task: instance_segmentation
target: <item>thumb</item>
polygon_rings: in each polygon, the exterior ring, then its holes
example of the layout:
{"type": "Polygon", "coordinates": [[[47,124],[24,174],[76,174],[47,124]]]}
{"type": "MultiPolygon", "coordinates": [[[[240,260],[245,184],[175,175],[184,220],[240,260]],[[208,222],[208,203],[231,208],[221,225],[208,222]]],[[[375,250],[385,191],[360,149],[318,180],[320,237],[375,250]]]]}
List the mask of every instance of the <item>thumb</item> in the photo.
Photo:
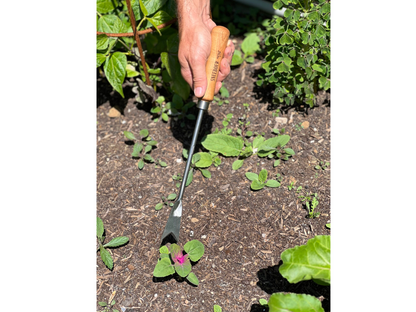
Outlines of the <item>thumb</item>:
{"type": "Polygon", "coordinates": [[[206,58],[201,56],[197,57],[195,55],[195,57],[191,65],[193,83],[194,93],[196,97],[201,98],[205,93],[207,85],[206,74],[206,58]]]}

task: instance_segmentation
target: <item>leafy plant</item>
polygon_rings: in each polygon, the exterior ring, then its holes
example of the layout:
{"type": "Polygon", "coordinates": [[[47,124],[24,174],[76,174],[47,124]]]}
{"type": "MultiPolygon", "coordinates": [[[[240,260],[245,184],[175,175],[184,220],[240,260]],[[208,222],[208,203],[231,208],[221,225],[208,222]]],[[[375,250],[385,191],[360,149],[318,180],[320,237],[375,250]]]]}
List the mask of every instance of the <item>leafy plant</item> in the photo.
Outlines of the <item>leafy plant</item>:
{"type": "Polygon", "coordinates": [[[104,226],[102,220],[98,217],[97,216],[96,227],[96,233],[99,245],[99,249],[101,258],[106,266],[111,270],[113,269],[113,261],[112,257],[110,253],[106,248],[114,248],[119,247],[125,244],[129,241],[129,237],[122,236],[114,238],[109,242],[105,244],[104,243],[105,239],[104,230],[104,226]]]}
{"type": "Polygon", "coordinates": [[[289,191],[293,189],[294,185],[295,182],[291,182],[288,186],[288,189],[289,191]]]}
{"type": "MultiPolygon", "coordinates": [[[[199,152],[193,155],[191,163],[191,169],[188,174],[186,185],[187,187],[193,180],[194,170],[199,170],[204,177],[207,178],[211,178],[211,173],[207,168],[214,164],[218,165],[218,159],[220,164],[221,163],[221,159],[220,161],[219,158],[216,153],[199,152]]],[[[188,150],[184,149],[183,150],[183,156],[186,160],[188,157],[188,150]]]]}
{"type": "MultiPolygon", "coordinates": [[[[281,257],[283,263],[279,268],[279,273],[291,283],[296,283],[307,280],[311,280],[320,285],[328,286],[330,283],[330,236],[326,235],[319,235],[307,241],[306,245],[296,246],[282,252],[281,257]]],[[[274,293],[270,297],[267,303],[270,312],[290,311],[297,312],[311,311],[312,312],[324,312],[321,303],[318,298],[304,294],[295,294],[274,293]]],[[[262,304],[265,303],[265,299],[259,299],[264,300],[262,304]]]]}
{"type": "Polygon", "coordinates": [[[265,71],[256,82],[258,86],[265,84],[271,85],[275,90],[273,94],[275,101],[288,105],[292,105],[297,101],[305,101],[311,108],[316,102],[316,94],[318,90],[328,90],[330,86],[330,0],[316,0],[312,1],[296,0],[278,0],[272,5],[276,10],[285,7],[284,18],[275,16],[270,25],[275,29],[269,33],[265,40],[267,54],[262,67],[265,71]]]}
{"type": "MultiPolygon", "coordinates": [[[[99,305],[103,307],[104,307],[104,311],[103,309],[102,312],[110,312],[111,307],[115,305],[116,301],[114,299],[110,302],[112,303],[100,302],[98,302],[99,305]]],[[[112,312],[118,312],[120,311],[116,309],[112,309],[112,312]]]]}
{"type": "Polygon", "coordinates": [[[308,192],[304,192],[301,186],[299,186],[296,192],[301,195],[297,196],[303,202],[305,202],[306,208],[308,212],[308,218],[314,218],[319,217],[320,213],[321,212],[314,212],[318,205],[319,204],[318,197],[317,193],[308,192]]]}
{"type": "Polygon", "coordinates": [[[314,168],[317,170],[325,170],[329,167],[330,163],[328,162],[320,161],[318,166],[317,164],[314,168]]]}
{"type": "Polygon", "coordinates": [[[191,272],[192,266],[191,262],[197,262],[204,255],[204,246],[199,240],[193,240],[186,243],[183,248],[176,244],[170,244],[170,246],[163,246],[159,249],[160,253],[160,257],[155,267],[153,274],[156,277],[165,277],[176,273],[182,278],[186,278],[192,285],[198,286],[199,282],[195,274],[191,272]]]}
{"type": "Polygon", "coordinates": [[[180,120],[180,126],[184,128],[185,124],[184,119],[195,120],[196,118],[194,114],[187,113],[191,107],[195,106],[195,102],[189,102],[185,104],[181,96],[175,93],[173,96],[172,101],[167,103],[163,104],[164,102],[160,103],[157,101],[158,105],[151,109],[151,113],[157,116],[153,121],[157,122],[160,115],[164,122],[168,122],[170,116],[176,120],[180,120]]]}
{"type": "Polygon", "coordinates": [[[226,88],[224,84],[223,84],[219,91],[219,96],[220,94],[221,98],[217,96],[214,96],[212,103],[217,104],[219,105],[217,106],[221,106],[225,103],[228,104],[229,102],[229,100],[225,99],[229,97],[229,92],[227,88],[226,88]]]}
{"type": "MultiPolygon", "coordinates": [[[[153,146],[156,146],[158,142],[154,140],[149,137],[149,133],[147,129],[142,129],[139,133],[140,137],[138,140],[133,133],[128,131],[124,131],[124,135],[128,140],[132,141],[136,141],[134,145],[132,154],[130,155],[134,158],[139,158],[138,167],[141,171],[143,169],[145,162],[152,163],[156,161],[150,155],[151,149],[152,151],[153,146]]],[[[159,163],[162,167],[166,163],[159,161],[159,163]]]]}
{"type": "Polygon", "coordinates": [[[168,206],[173,206],[173,201],[176,199],[177,195],[178,194],[172,193],[165,198],[166,197],[162,196],[162,202],[157,204],[155,207],[155,210],[159,210],[163,208],[165,205],[168,206]]]}
{"type": "Polygon", "coordinates": [[[224,128],[220,130],[217,127],[213,133],[221,133],[227,135],[231,133],[232,131],[232,129],[231,128],[227,128],[230,122],[233,115],[232,113],[228,113],[224,119],[223,118],[222,124],[224,128]]]}
{"type": "Polygon", "coordinates": [[[259,190],[265,187],[265,186],[275,188],[280,186],[280,181],[275,180],[273,179],[267,180],[268,173],[266,169],[262,169],[259,174],[254,173],[250,172],[246,172],[246,177],[251,181],[252,181],[251,185],[251,189],[254,190],[259,190]]]}
{"type": "Polygon", "coordinates": [[[232,59],[231,66],[236,66],[241,64],[245,61],[248,63],[253,63],[254,61],[254,55],[261,49],[259,44],[260,40],[259,36],[255,33],[251,33],[246,36],[241,45],[241,48],[242,52],[236,49],[234,52],[232,59]]]}
{"type": "Polygon", "coordinates": [[[214,312],[222,312],[222,308],[218,305],[215,305],[213,306],[214,312]]]}
{"type": "MultiPolygon", "coordinates": [[[[296,153],[290,148],[283,148],[290,140],[290,136],[281,134],[275,137],[271,138],[267,140],[259,139],[261,141],[257,149],[258,149],[257,153],[259,157],[266,157],[275,159],[273,166],[275,167],[279,165],[281,160],[287,160],[296,153]]],[[[284,134],[284,128],[283,131],[284,134]]],[[[273,132],[276,133],[276,131],[273,132]]]]}

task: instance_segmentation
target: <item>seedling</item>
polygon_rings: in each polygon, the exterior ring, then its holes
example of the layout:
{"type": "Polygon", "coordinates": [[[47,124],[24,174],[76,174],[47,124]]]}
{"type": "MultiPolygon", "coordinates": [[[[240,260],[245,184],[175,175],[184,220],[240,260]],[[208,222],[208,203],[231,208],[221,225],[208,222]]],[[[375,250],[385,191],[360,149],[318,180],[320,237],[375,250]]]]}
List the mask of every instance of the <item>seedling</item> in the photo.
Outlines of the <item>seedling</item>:
{"type": "Polygon", "coordinates": [[[220,133],[228,135],[229,134],[232,132],[232,129],[227,127],[229,124],[233,116],[234,115],[230,113],[226,115],[226,116],[222,122],[222,124],[224,127],[221,131],[216,128],[217,129],[213,132],[216,133],[220,133]]]}
{"type": "MultiPolygon", "coordinates": [[[[238,128],[236,132],[242,137],[245,138],[249,138],[254,135],[252,131],[247,131],[248,127],[251,123],[250,121],[246,121],[246,115],[244,115],[238,119],[238,128]]],[[[246,144],[246,146],[248,145],[250,144],[246,144]]]]}
{"type": "Polygon", "coordinates": [[[248,113],[250,111],[250,107],[249,109],[250,104],[248,103],[244,103],[243,106],[247,111],[248,113]]]}
{"type": "Polygon", "coordinates": [[[265,187],[266,186],[275,188],[280,186],[280,182],[277,180],[267,180],[268,173],[266,169],[262,169],[258,175],[255,173],[250,172],[246,172],[246,176],[251,182],[252,180],[251,186],[250,186],[252,190],[259,190],[265,187]]]}
{"type": "MultiPolygon", "coordinates": [[[[217,96],[214,96],[212,103],[215,103],[219,105],[217,106],[221,106],[225,103],[228,104],[229,102],[230,101],[226,99],[222,99],[217,96]]],[[[222,98],[228,98],[229,96],[229,92],[224,85],[220,88],[220,94],[222,98]]]]}
{"type": "MultiPolygon", "coordinates": [[[[194,170],[199,170],[204,177],[207,178],[211,178],[211,172],[205,168],[210,167],[213,163],[218,165],[218,159],[220,164],[221,163],[221,159],[220,161],[217,156],[219,154],[203,152],[200,152],[193,155],[191,165],[191,169],[188,174],[186,185],[187,186],[192,182],[193,178],[194,170]]],[[[188,150],[184,149],[183,151],[183,155],[186,160],[188,157],[188,150]]]]}
{"type": "MultiPolygon", "coordinates": [[[[124,135],[128,140],[132,141],[136,141],[134,145],[132,154],[130,155],[134,158],[139,158],[138,165],[137,163],[139,169],[142,170],[144,166],[145,162],[154,163],[155,161],[150,155],[152,148],[157,145],[157,141],[153,140],[149,137],[149,133],[147,129],[142,129],[139,133],[140,137],[138,140],[133,133],[128,131],[124,131],[124,135]]],[[[159,162],[160,165],[160,159],[159,162]]]]}
{"type": "Polygon", "coordinates": [[[168,206],[173,206],[173,201],[176,199],[177,195],[178,194],[172,193],[165,198],[164,196],[161,197],[162,201],[163,202],[159,203],[155,206],[155,210],[159,210],[163,208],[165,205],[168,206]]]}
{"type": "Polygon", "coordinates": [[[303,128],[302,123],[298,123],[300,124],[297,124],[294,126],[297,131],[299,131],[303,130],[303,128]]]}
{"type": "MultiPolygon", "coordinates": [[[[98,302],[99,305],[103,307],[104,307],[104,311],[103,309],[102,312],[110,312],[111,307],[115,305],[115,300],[111,300],[113,301],[109,304],[108,304],[105,302],[98,302]]],[[[112,312],[118,312],[120,311],[116,309],[112,309],[112,312]]]]}
{"type": "Polygon", "coordinates": [[[241,64],[245,61],[248,63],[253,63],[254,61],[254,56],[256,52],[260,51],[260,44],[259,46],[260,39],[258,35],[254,33],[249,33],[243,41],[241,47],[242,52],[236,49],[232,58],[231,66],[236,66],[241,64]],[[243,52],[244,54],[241,53],[243,52]]]}
{"type": "Polygon", "coordinates": [[[292,182],[288,185],[288,189],[289,191],[293,189],[294,185],[294,182],[292,182]]]}
{"type": "Polygon", "coordinates": [[[97,249],[97,251],[99,250],[101,258],[106,266],[111,270],[113,269],[113,261],[112,257],[110,253],[106,248],[114,248],[119,247],[125,244],[129,241],[129,237],[122,236],[114,238],[109,242],[107,244],[103,244],[105,239],[104,230],[104,226],[102,220],[98,217],[97,216],[96,228],[97,226],[96,233],[99,245],[99,249],[97,249]]]}
{"type": "Polygon", "coordinates": [[[273,112],[272,115],[274,117],[279,117],[280,110],[279,109],[275,109],[277,110],[273,112]]]}
{"type": "Polygon", "coordinates": [[[159,97],[156,101],[159,105],[151,109],[151,113],[156,117],[153,121],[157,122],[160,116],[164,122],[168,122],[170,116],[175,118],[181,121],[179,126],[184,127],[185,125],[184,119],[195,120],[195,115],[187,113],[191,107],[195,106],[195,102],[189,102],[184,104],[182,97],[175,93],[173,96],[172,101],[165,104],[165,99],[163,96],[159,97]]]}
{"type": "Polygon", "coordinates": [[[290,148],[283,148],[290,140],[290,135],[284,135],[284,129],[280,130],[274,129],[272,133],[279,134],[279,135],[264,141],[264,137],[258,149],[258,156],[263,157],[274,158],[275,160],[273,166],[275,167],[280,164],[280,160],[287,160],[296,153],[290,148]]]}
{"type": "Polygon", "coordinates": [[[325,225],[327,226],[326,227],[329,229],[331,229],[331,224],[329,223],[325,225]]]}
{"type": "Polygon", "coordinates": [[[168,246],[163,246],[159,249],[160,253],[160,257],[152,274],[156,277],[166,277],[175,273],[183,279],[184,278],[193,285],[198,286],[199,282],[195,274],[191,272],[192,266],[191,262],[198,262],[204,254],[204,246],[199,240],[193,240],[188,242],[183,246],[183,250],[178,244],[171,244],[168,246]]]}
{"type": "Polygon", "coordinates": [[[299,194],[298,197],[303,202],[305,202],[306,208],[308,212],[308,218],[314,218],[319,217],[320,213],[321,212],[314,212],[318,205],[319,204],[318,197],[317,193],[307,192],[306,193],[303,191],[301,186],[299,186],[296,192],[297,193],[299,194]]]}
{"type": "Polygon", "coordinates": [[[328,162],[320,161],[318,166],[317,164],[314,168],[317,170],[325,170],[329,167],[330,163],[328,162]]]}
{"type": "Polygon", "coordinates": [[[214,312],[222,312],[222,308],[218,305],[214,305],[213,308],[214,312]]]}

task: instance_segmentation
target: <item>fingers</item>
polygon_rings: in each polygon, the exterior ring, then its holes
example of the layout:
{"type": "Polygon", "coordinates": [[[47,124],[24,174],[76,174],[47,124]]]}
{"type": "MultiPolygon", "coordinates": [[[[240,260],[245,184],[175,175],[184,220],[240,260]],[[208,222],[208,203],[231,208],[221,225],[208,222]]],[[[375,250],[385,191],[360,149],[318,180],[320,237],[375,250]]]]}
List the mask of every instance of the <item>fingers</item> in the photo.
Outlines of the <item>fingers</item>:
{"type": "Polygon", "coordinates": [[[222,82],[218,81],[217,80],[214,94],[217,94],[222,86],[222,82]]]}

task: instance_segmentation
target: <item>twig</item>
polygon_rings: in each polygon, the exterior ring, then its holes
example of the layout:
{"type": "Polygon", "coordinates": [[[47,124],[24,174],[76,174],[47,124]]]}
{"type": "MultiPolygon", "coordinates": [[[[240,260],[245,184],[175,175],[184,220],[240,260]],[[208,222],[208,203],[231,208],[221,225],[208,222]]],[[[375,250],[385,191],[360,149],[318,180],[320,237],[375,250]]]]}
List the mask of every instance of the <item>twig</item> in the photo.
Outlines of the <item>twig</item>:
{"type": "Polygon", "coordinates": [[[141,61],[145,74],[146,82],[148,86],[151,86],[151,82],[149,76],[142,48],[140,39],[136,27],[136,21],[134,15],[134,13],[132,9],[130,0],[126,0],[126,1],[128,8],[131,23],[135,39],[139,50],[141,61]]]}
{"type": "MultiPolygon", "coordinates": [[[[134,33],[133,32],[127,33],[112,33],[98,32],[97,30],[97,35],[101,35],[103,34],[109,37],[133,37],[134,35],[134,33]]],[[[161,29],[174,23],[177,21],[177,18],[175,18],[171,20],[158,26],[157,25],[157,29],[161,29]]],[[[152,28],[148,28],[146,29],[141,31],[137,31],[137,35],[141,35],[154,32],[155,30],[152,28]]]]}

